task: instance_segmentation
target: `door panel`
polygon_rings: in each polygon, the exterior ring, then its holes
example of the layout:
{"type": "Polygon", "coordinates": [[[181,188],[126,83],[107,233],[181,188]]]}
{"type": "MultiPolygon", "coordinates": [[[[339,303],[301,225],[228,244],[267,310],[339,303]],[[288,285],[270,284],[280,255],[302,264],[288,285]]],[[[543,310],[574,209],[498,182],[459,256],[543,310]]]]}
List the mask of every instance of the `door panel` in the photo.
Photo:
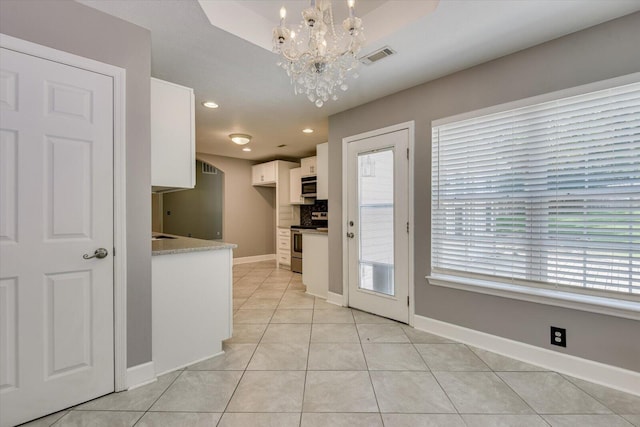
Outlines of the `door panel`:
{"type": "Polygon", "coordinates": [[[409,143],[407,129],[350,142],[348,148],[347,169],[348,189],[347,202],[348,222],[347,226],[349,275],[349,306],[407,323],[408,319],[408,235],[406,227],[408,219],[408,161],[405,154],[409,143]]]}
{"type": "Polygon", "coordinates": [[[65,138],[47,136],[45,179],[48,183],[45,189],[47,203],[45,217],[49,220],[47,226],[47,235],[49,239],[84,239],[91,238],[91,220],[93,216],[91,202],[91,175],[92,141],[84,141],[65,138]]]}
{"type": "Polygon", "coordinates": [[[17,238],[17,220],[16,216],[17,196],[17,154],[18,150],[17,143],[17,132],[9,130],[0,129],[0,181],[3,185],[0,185],[0,242],[7,244],[10,242],[15,242],[17,238]]]}
{"type": "Polygon", "coordinates": [[[92,255],[99,246],[113,252],[113,82],[110,77],[2,48],[0,54],[1,80],[0,110],[1,118],[0,141],[0,214],[0,381],[0,426],[15,425],[114,391],[113,320],[113,259],[111,254],[103,259],[83,259],[84,254],[92,255]]]}
{"type": "Polygon", "coordinates": [[[0,280],[0,358],[4,361],[0,366],[0,393],[7,392],[17,386],[17,351],[17,278],[12,278],[4,278],[0,280]]]}
{"type": "Polygon", "coordinates": [[[59,376],[72,374],[74,372],[91,366],[92,354],[92,332],[90,327],[92,315],[91,298],[91,275],[89,271],[78,272],[47,275],[45,279],[45,319],[48,325],[46,333],[45,358],[47,365],[47,379],[59,376]]]}

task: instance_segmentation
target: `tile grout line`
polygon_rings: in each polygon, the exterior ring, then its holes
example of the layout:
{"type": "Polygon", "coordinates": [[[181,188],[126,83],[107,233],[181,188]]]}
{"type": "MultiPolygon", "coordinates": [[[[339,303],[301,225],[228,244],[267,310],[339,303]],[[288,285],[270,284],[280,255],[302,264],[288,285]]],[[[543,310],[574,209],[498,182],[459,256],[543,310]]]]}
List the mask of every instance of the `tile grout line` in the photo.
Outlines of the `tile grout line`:
{"type": "Polygon", "coordinates": [[[570,379],[568,375],[564,375],[557,372],[555,372],[559,375],[565,380],[595,400],[613,413],[624,418],[623,416],[616,411],[615,411],[611,408],[604,402],[581,387],[570,379]]]}
{"type": "Polygon", "coordinates": [[[382,425],[384,426],[384,421],[382,415],[380,406],[375,388],[371,375],[371,371],[369,370],[369,366],[362,342],[362,338],[360,334],[359,328],[352,310],[351,313],[354,319],[354,325],[360,346],[361,351],[365,362],[366,371],[370,382],[378,410],[378,415],[382,425]]]}
{"type": "Polygon", "coordinates": [[[406,332],[405,333],[406,334],[413,347],[425,364],[429,372],[438,386],[442,391],[445,396],[455,411],[459,418],[466,427],[468,424],[465,420],[457,407],[434,373],[431,367],[425,358],[416,346],[416,343],[413,342],[406,332]]]}
{"type": "Polygon", "coordinates": [[[309,332],[309,340],[308,344],[307,357],[305,369],[305,375],[303,385],[302,395],[302,399],[300,411],[299,426],[300,427],[302,426],[302,420],[304,409],[304,401],[305,397],[307,380],[309,369],[309,361],[311,350],[311,339],[313,328],[313,322],[315,315],[315,298],[314,296],[312,311],[312,317],[309,332]]]}
{"type": "MultiPolygon", "coordinates": [[[[216,426],[219,426],[224,416],[227,412],[228,407],[238,389],[238,388],[244,377],[247,371],[249,365],[255,354],[267,328],[265,328],[256,345],[247,363],[242,372],[242,374],[239,379],[225,406],[217,423],[216,422],[216,426]]],[[[266,278],[259,284],[251,295],[253,295],[260,287],[266,279],[266,278]]]]}
{"type": "Polygon", "coordinates": [[[162,392],[149,406],[143,413],[138,420],[134,423],[132,427],[135,427],[150,410],[171,387],[177,380],[179,378],[180,378],[185,371],[183,368],[178,375],[170,383],[162,392]]]}

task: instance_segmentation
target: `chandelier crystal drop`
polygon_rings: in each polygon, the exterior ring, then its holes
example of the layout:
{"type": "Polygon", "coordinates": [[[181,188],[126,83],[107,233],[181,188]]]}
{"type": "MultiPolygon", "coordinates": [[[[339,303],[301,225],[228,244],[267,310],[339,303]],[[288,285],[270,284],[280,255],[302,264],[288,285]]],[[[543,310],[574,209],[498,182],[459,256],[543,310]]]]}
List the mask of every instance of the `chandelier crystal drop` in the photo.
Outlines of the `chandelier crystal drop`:
{"type": "MultiPolygon", "coordinates": [[[[349,15],[342,23],[341,27],[335,26],[331,0],[310,0],[310,5],[302,13],[302,22],[294,29],[286,26],[286,10],[283,6],[280,11],[280,26],[273,28],[273,51],[281,55],[282,60],[277,64],[286,71],[294,88],[294,93],[304,95],[319,108],[330,99],[337,100],[339,91],[348,90],[347,78],[350,73],[359,66],[357,55],[365,41],[361,19],[355,16],[355,0],[347,0],[349,15]]],[[[353,78],[357,78],[358,74],[354,71],[353,78]]]]}

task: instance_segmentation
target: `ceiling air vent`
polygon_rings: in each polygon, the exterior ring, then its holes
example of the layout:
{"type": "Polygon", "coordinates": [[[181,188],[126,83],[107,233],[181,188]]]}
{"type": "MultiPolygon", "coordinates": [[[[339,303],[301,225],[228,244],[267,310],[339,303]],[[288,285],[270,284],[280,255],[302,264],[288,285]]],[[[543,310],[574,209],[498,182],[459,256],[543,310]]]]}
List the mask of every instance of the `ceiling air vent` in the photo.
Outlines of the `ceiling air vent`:
{"type": "Polygon", "coordinates": [[[395,54],[396,52],[387,46],[384,47],[365,56],[360,58],[360,62],[366,65],[369,65],[391,55],[395,54]]]}
{"type": "Polygon", "coordinates": [[[217,168],[209,164],[203,162],[202,165],[202,173],[205,174],[217,174],[218,172],[217,168]]]}
{"type": "Polygon", "coordinates": [[[286,147],[286,144],[280,144],[282,145],[278,145],[277,148],[281,148],[286,147]]]}

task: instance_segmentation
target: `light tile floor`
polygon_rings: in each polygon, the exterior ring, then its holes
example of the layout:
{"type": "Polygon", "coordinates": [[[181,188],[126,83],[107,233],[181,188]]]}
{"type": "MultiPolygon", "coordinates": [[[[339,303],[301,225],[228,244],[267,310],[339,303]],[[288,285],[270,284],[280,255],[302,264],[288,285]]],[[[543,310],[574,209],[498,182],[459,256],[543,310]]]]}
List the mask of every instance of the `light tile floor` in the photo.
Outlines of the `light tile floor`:
{"type": "Polygon", "coordinates": [[[640,397],[623,393],[416,330],[405,325],[359,311],[338,307],[305,294],[300,275],[277,269],[272,261],[234,266],[234,336],[224,344],[225,354],[163,376],[156,383],[127,392],[112,394],[33,422],[27,426],[115,426],[324,427],[512,426],[605,427],[640,426],[640,397]]]}

